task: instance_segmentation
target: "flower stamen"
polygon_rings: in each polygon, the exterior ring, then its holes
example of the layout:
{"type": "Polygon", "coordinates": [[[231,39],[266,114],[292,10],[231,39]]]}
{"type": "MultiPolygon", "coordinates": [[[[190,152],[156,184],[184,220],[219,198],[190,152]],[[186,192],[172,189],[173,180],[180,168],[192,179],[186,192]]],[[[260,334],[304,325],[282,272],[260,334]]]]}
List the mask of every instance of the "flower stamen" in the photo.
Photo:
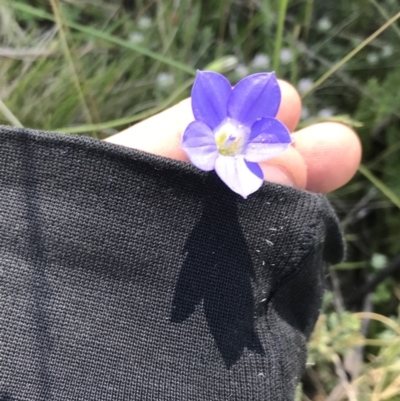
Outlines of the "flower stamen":
{"type": "Polygon", "coordinates": [[[235,156],[242,153],[246,145],[250,130],[237,122],[237,121],[227,118],[215,129],[214,133],[218,151],[220,155],[227,156],[235,156]]]}

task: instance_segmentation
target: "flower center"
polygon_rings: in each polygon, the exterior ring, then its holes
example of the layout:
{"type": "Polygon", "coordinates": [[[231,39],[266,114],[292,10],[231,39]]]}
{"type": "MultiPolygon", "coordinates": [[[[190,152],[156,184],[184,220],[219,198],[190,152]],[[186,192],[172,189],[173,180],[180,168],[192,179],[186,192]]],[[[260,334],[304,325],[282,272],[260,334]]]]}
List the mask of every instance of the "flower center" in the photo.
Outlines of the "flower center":
{"type": "Polygon", "coordinates": [[[246,144],[250,133],[250,129],[242,125],[234,119],[226,118],[214,131],[215,139],[219,153],[224,156],[235,156],[243,153],[246,144]]]}

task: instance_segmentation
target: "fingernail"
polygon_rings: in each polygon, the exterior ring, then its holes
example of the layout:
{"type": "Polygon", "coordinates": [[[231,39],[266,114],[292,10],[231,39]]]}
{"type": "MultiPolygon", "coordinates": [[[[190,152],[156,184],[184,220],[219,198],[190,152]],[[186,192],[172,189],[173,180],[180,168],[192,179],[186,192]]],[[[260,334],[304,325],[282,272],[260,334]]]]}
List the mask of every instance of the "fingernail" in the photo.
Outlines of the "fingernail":
{"type": "Polygon", "coordinates": [[[287,174],[281,168],[274,166],[263,166],[262,168],[264,175],[264,180],[266,181],[289,186],[294,186],[294,184],[287,174]]]}

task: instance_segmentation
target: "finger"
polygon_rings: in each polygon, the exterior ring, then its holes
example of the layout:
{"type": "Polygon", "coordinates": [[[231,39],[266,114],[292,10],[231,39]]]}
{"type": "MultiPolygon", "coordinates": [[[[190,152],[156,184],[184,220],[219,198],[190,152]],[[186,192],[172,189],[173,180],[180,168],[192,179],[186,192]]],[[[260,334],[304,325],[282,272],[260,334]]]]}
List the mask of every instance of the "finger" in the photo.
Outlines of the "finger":
{"type": "Polygon", "coordinates": [[[135,125],[121,132],[106,139],[106,141],[144,151],[150,153],[174,159],[188,161],[187,156],[181,148],[181,141],[182,135],[185,129],[194,119],[192,112],[190,98],[185,100],[170,108],[135,125]]]}
{"type": "Polygon", "coordinates": [[[264,174],[264,180],[284,185],[293,186],[302,189],[306,189],[307,179],[307,167],[301,155],[298,150],[291,146],[284,152],[280,155],[266,162],[259,163],[259,164],[264,174]]]}
{"type": "Polygon", "coordinates": [[[280,108],[276,117],[278,119],[286,125],[290,132],[293,132],[297,126],[301,116],[302,105],[300,96],[297,91],[292,85],[285,81],[279,80],[282,98],[280,108]]]}
{"type": "MultiPolygon", "coordinates": [[[[192,112],[190,99],[186,99],[175,106],[161,113],[139,123],[105,140],[106,141],[121,145],[138,149],[147,152],[170,158],[187,161],[188,159],[186,155],[181,148],[181,139],[184,131],[188,124],[194,120],[192,112]]],[[[281,105],[277,117],[288,127],[290,131],[294,130],[299,120],[301,112],[301,100],[296,90],[288,83],[284,81],[279,81],[282,96],[281,105]]]]}
{"type": "Polygon", "coordinates": [[[361,148],[360,141],[355,132],[345,125],[327,122],[313,125],[303,129],[293,134],[294,146],[302,157],[307,168],[307,178],[306,189],[315,192],[326,193],[334,190],[346,184],[355,174],[359,165],[361,158],[361,148]]]}

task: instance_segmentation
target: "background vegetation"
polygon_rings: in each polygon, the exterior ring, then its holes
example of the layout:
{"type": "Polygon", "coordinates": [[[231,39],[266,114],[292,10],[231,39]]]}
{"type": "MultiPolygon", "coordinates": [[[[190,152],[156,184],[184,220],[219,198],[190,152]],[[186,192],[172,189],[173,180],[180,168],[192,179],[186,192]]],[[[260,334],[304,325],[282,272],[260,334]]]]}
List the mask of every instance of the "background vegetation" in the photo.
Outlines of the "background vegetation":
{"type": "Polygon", "coordinates": [[[304,106],[301,125],[305,126],[319,120],[338,120],[354,126],[363,142],[364,158],[359,173],[348,185],[329,196],[340,216],[348,243],[347,262],[331,267],[327,275],[329,290],[326,295],[323,312],[311,342],[306,374],[298,391],[298,400],[359,400],[363,401],[400,400],[400,317],[399,313],[400,229],[400,28],[396,19],[400,10],[398,0],[228,0],[211,1],[191,0],[0,0],[0,123],[85,135],[103,138],[163,109],[188,95],[196,68],[217,70],[225,73],[233,83],[251,72],[275,69],[280,77],[291,81],[303,95],[304,106]]]}

